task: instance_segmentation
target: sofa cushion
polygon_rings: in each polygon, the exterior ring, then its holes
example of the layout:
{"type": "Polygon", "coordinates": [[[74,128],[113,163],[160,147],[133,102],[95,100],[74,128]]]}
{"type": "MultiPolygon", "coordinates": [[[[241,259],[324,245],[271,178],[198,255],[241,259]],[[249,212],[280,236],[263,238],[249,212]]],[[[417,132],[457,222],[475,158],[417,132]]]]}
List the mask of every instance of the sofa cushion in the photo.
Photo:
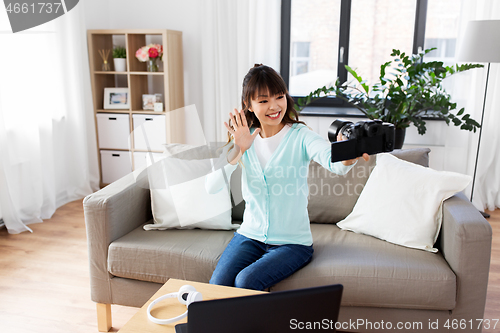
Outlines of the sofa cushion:
{"type": "MultiPolygon", "coordinates": [[[[440,253],[434,254],[391,244],[372,237],[340,230],[335,224],[313,224],[312,228],[315,250],[312,262],[288,278],[274,286],[271,290],[286,290],[340,283],[344,285],[343,305],[350,306],[388,307],[449,310],[455,308],[456,277],[440,253]]],[[[108,256],[108,270],[113,276],[159,283],[163,283],[170,278],[175,278],[201,282],[208,282],[220,256],[232,237],[234,232],[195,229],[189,230],[145,231],[140,227],[110,244],[108,256]]]]}
{"type": "Polygon", "coordinates": [[[172,278],[202,282],[208,282],[220,256],[234,234],[234,231],[192,229],[188,230],[145,231],[142,226],[116,240],[109,246],[108,257],[108,272],[115,276],[158,283],[163,283],[172,278]]]}
{"type": "Polygon", "coordinates": [[[212,172],[213,159],[207,159],[187,160],[171,157],[160,160],[148,167],[148,174],[154,223],[145,225],[145,230],[190,229],[196,228],[230,230],[234,228],[231,222],[231,203],[229,190],[223,191],[213,194],[207,192],[205,183],[207,175],[212,172]],[[194,204],[197,209],[192,209],[194,204]]]}
{"type": "Polygon", "coordinates": [[[340,230],[336,225],[318,224],[312,223],[311,227],[314,241],[314,254],[311,263],[288,278],[274,286],[271,290],[282,290],[311,287],[323,285],[341,283],[344,287],[342,305],[347,306],[389,307],[400,308],[440,310],[449,310],[454,309],[456,301],[456,276],[440,253],[435,254],[424,251],[402,247],[368,236],[340,230]]]}
{"type": "Polygon", "coordinates": [[[361,159],[356,164],[347,174],[342,176],[332,173],[314,161],[310,163],[308,180],[309,190],[309,194],[308,209],[310,221],[317,223],[335,223],[345,218],[352,210],[366,182],[371,171],[375,166],[375,158],[373,157],[367,162],[361,159]]]}
{"type": "Polygon", "coordinates": [[[442,202],[457,193],[465,189],[472,180],[471,176],[447,171],[438,171],[399,159],[390,154],[378,154],[377,159],[377,164],[369,178],[351,213],[343,220],[336,224],[339,228],[376,237],[398,245],[434,252],[439,251],[433,246],[437,239],[442,224],[442,202]]]}
{"type": "MultiPolygon", "coordinates": [[[[345,176],[340,176],[330,172],[317,163],[312,161],[309,168],[308,185],[309,183],[309,197],[308,208],[310,221],[317,223],[337,223],[351,213],[366,182],[376,163],[376,156],[372,156],[368,162],[360,158],[355,166],[345,176]]],[[[417,148],[416,149],[396,150],[390,153],[401,159],[424,166],[428,166],[430,148],[417,148]]]]}
{"type": "Polygon", "coordinates": [[[218,158],[220,155],[222,146],[218,146],[214,145],[211,146],[207,145],[197,146],[185,144],[175,143],[165,144],[163,153],[165,156],[177,158],[185,160],[197,160],[214,158],[218,158]]]}

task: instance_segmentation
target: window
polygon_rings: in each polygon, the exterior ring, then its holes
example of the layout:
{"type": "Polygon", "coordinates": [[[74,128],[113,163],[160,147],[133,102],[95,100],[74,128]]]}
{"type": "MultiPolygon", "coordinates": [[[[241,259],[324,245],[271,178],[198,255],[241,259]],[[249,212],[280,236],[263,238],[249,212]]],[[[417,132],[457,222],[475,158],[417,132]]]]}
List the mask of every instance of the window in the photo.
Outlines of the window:
{"type": "Polygon", "coordinates": [[[425,49],[437,47],[437,50],[430,52],[427,56],[426,60],[439,60],[445,62],[445,64],[450,64],[454,62],[459,26],[459,20],[461,9],[462,1],[450,0],[428,0],[428,10],[426,26],[425,41],[425,49]]]}
{"type": "Polygon", "coordinates": [[[425,38],[425,49],[432,48],[437,48],[437,50],[432,51],[426,56],[430,57],[434,57],[439,59],[448,58],[454,59],[455,54],[456,42],[456,38],[425,38]]]}
{"type": "Polygon", "coordinates": [[[293,96],[302,96],[323,85],[327,85],[336,79],[338,62],[337,58],[339,39],[340,7],[340,0],[292,0],[291,5],[291,14],[290,37],[291,48],[290,57],[290,67],[289,90],[293,96]]]}
{"type": "MultiPolygon", "coordinates": [[[[349,60],[348,64],[351,68],[355,69],[362,78],[370,83],[376,82],[380,75],[380,65],[392,59],[390,55],[393,49],[398,49],[407,54],[411,54],[413,46],[414,26],[416,10],[416,0],[397,1],[397,6],[394,0],[352,0],[349,48],[349,60]]],[[[349,82],[353,77],[348,77],[349,82]]]]}
{"type": "Polygon", "coordinates": [[[309,72],[310,56],[309,57],[310,51],[310,42],[294,42],[292,46],[291,63],[290,61],[291,73],[291,77],[307,73],[309,72]]]}
{"type": "MultiPolygon", "coordinates": [[[[450,13],[454,0],[331,0],[282,0],[281,63],[280,72],[288,86],[291,96],[301,97],[320,87],[334,83],[337,77],[342,81],[349,80],[345,65],[355,68],[362,77],[370,83],[374,83],[378,78],[381,63],[391,60],[390,53],[395,48],[410,54],[415,53],[424,48],[424,41],[428,1],[432,6],[437,22],[442,19],[443,13],[450,13]],[[435,3],[446,2],[446,10],[435,9],[435,3]]],[[[444,34],[438,34],[425,40],[426,48],[438,43],[439,54],[429,55],[435,57],[447,57],[454,54],[455,40],[444,34]]],[[[316,102],[312,105],[343,105],[343,102],[331,97],[316,102]]]]}

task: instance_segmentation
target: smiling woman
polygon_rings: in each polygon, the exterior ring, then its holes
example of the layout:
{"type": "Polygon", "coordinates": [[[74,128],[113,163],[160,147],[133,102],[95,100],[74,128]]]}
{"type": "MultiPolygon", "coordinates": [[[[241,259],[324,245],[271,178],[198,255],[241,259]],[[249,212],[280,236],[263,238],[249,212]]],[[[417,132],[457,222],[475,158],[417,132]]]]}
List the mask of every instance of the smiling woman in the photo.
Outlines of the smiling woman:
{"type": "Polygon", "coordinates": [[[279,132],[285,124],[290,124],[298,122],[298,115],[294,107],[294,102],[288,93],[288,90],[280,75],[271,67],[260,64],[256,64],[248,73],[243,80],[243,87],[241,100],[242,110],[250,127],[254,127],[260,129],[262,138],[269,137],[279,132]]]}
{"type": "MultiPolygon", "coordinates": [[[[242,224],[222,254],[210,282],[214,284],[259,290],[265,290],[295,273],[310,262],[313,254],[312,241],[308,212],[307,173],[298,177],[284,176],[281,170],[289,166],[297,170],[303,170],[313,160],[332,172],[343,176],[351,169],[355,160],[332,163],[329,143],[299,120],[292,100],[280,75],[273,68],[257,63],[247,74],[243,80],[242,101],[242,110],[230,114],[230,126],[224,121],[228,133],[230,148],[224,170],[228,173],[222,177],[222,173],[211,173],[207,178],[206,186],[208,193],[213,194],[220,192],[240,161],[245,166],[242,170],[242,193],[246,204],[242,224]]],[[[365,153],[365,161],[369,158],[365,153]]]]}

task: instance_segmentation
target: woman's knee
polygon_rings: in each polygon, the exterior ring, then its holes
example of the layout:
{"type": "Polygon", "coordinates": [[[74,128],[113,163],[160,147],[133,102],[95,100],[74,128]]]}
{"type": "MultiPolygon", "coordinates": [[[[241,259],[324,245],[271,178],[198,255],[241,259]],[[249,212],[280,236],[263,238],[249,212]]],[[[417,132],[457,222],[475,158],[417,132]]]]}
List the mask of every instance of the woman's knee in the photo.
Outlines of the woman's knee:
{"type": "Polygon", "coordinates": [[[232,285],[228,284],[227,279],[222,278],[224,277],[212,275],[211,279],[209,280],[209,284],[215,285],[230,286],[232,285]]]}
{"type": "Polygon", "coordinates": [[[250,272],[246,271],[241,271],[236,277],[234,281],[234,283],[235,287],[239,288],[257,290],[263,290],[266,288],[262,283],[255,275],[250,272]]]}
{"type": "Polygon", "coordinates": [[[209,284],[226,286],[230,286],[230,287],[234,286],[235,277],[234,273],[228,270],[221,267],[218,267],[213,273],[211,278],[209,282],[209,284]]]}

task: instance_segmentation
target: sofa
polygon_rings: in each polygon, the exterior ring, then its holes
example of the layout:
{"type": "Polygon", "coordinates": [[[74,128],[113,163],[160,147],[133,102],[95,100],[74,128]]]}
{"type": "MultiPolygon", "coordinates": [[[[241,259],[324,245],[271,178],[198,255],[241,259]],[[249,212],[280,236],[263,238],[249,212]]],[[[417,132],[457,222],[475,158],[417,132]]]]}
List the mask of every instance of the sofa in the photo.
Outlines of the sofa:
{"type": "MultiPolygon", "coordinates": [[[[311,262],[293,275],[270,288],[270,292],[340,283],[345,287],[337,326],[341,331],[358,332],[421,331],[459,331],[480,332],[476,319],[483,319],[489,272],[492,230],[489,224],[461,192],[445,201],[442,207],[443,220],[440,233],[435,246],[439,251],[434,253],[393,244],[373,237],[339,229],[336,224],[350,213],[376,162],[376,157],[367,162],[360,160],[346,176],[334,176],[313,161],[310,166],[308,179],[310,188],[309,211],[315,251],[311,262]],[[341,187],[346,191],[325,191],[341,187]]],[[[147,231],[142,227],[152,221],[150,191],[131,174],[84,198],[83,204],[87,231],[90,269],[91,299],[97,303],[99,331],[107,331],[111,326],[110,304],[140,307],[170,278],[204,282],[208,282],[220,256],[233,235],[234,230],[209,230],[197,229],[183,230],[147,231]]],[[[428,167],[430,149],[394,150],[393,156],[428,167]]],[[[241,223],[244,201],[232,209],[233,223],[241,223]]],[[[240,181],[241,171],[236,170],[231,180],[231,188],[240,181]]]]}

